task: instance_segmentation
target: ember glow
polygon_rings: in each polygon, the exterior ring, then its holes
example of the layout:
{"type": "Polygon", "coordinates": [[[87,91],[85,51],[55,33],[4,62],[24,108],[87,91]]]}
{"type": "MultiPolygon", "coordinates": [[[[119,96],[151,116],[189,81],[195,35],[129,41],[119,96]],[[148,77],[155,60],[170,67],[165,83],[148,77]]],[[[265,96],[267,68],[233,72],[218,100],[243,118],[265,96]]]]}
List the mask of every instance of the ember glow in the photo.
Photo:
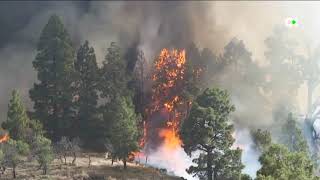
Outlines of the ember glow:
{"type": "Polygon", "coordinates": [[[8,141],[9,140],[9,136],[10,135],[6,134],[0,137],[0,143],[3,143],[8,141]]]}

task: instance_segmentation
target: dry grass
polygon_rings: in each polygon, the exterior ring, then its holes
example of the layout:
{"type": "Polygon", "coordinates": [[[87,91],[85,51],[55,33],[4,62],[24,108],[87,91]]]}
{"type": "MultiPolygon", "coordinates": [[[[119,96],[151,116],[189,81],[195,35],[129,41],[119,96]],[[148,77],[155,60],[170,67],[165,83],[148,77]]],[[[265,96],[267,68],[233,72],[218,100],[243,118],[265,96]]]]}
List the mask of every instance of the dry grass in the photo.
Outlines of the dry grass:
{"type": "MultiPolygon", "coordinates": [[[[53,163],[50,165],[49,170],[47,175],[42,175],[42,171],[38,169],[38,166],[36,162],[26,162],[17,167],[17,179],[22,180],[87,180],[179,180],[180,178],[169,176],[165,174],[160,173],[157,169],[146,167],[132,163],[128,163],[128,168],[124,170],[121,162],[115,162],[113,166],[111,166],[111,161],[104,158],[103,154],[91,154],[91,165],[92,166],[88,167],[88,154],[82,154],[77,160],[75,165],[70,164],[66,165],[61,164],[60,160],[55,159],[53,163]]],[[[3,176],[1,175],[0,179],[6,180],[8,179],[12,179],[12,169],[8,168],[3,176]]],[[[66,161],[69,163],[73,160],[69,156],[66,161]]]]}

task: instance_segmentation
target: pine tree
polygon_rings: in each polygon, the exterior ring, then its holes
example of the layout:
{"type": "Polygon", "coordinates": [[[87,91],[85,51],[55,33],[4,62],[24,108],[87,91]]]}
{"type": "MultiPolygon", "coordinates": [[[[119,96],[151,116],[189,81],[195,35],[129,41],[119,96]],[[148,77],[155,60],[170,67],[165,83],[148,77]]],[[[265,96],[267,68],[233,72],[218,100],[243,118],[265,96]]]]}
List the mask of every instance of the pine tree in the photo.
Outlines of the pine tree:
{"type": "Polygon", "coordinates": [[[304,152],[306,153],[308,152],[308,148],[306,140],[305,140],[301,130],[298,126],[296,120],[293,115],[292,113],[289,113],[287,120],[283,126],[282,129],[282,134],[283,134],[280,140],[290,151],[304,152]]]}
{"type": "Polygon", "coordinates": [[[7,119],[6,121],[2,123],[2,127],[10,132],[9,133],[9,134],[11,138],[17,140],[21,140],[25,138],[26,132],[30,121],[27,115],[26,110],[22,102],[18,91],[13,89],[12,93],[12,97],[11,98],[8,106],[7,119]]]}
{"type": "Polygon", "coordinates": [[[124,167],[126,170],[126,163],[131,153],[137,151],[139,147],[138,143],[140,134],[138,130],[138,124],[139,116],[136,115],[132,101],[130,97],[120,97],[118,96],[113,103],[113,106],[110,110],[110,114],[114,114],[111,118],[110,128],[108,132],[110,133],[109,136],[110,142],[114,150],[114,154],[116,158],[123,160],[124,167]]]}
{"type": "Polygon", "coordinates": [[[104,143],[105,139],[110,137],[109,134],[109,127],[112,126],[113,121],[111,120],[114,115],[113,113],[117,110],[111,110],[115,108],[115,102],[118,96],[121,97],[133,97],[133,90],[128,88],[128,84],[132,78],[128,76],[127,69],[127,63],[122,52],[120,48],[116,43],[112,42],[110,46],[107,50],[107,53],[105,57],[105,61],[103,62],[103,66],[100,70],[100,80],[98,85],[98,89],[99,89],[101,93],[101,97],[105,99],[105,104],[100,107],[101,111],[103,114],[103,123],[99,124],[103,134],[100,139],[104,143]]]}
{"type": "Polygon", "coordinates": [[[85,40],[85,42],[79,49],[77,53],[77,57],[75,63],[75,68],[77,77],[76,84],[76,91],[77,95],[76,108],[78,112],[77,117],[78,123],[74,123],[77,125],[75,135],[80,137],[82,139],[87,142],[94,140],[97,136],[96,132],[98,127],[97,120],[97,102],[98,98],[97,91],[97,84],[99,76],[98,75],[98,68],[94,51],[93,47],[89,47],[89,42],[85,40]]]}
{"type": "Polygon", "coordinates": [[[34,155],[36,159],[39,164],[41,169],[43,170],[43,174],[47,174],[47,171],[50,164],[53,161],[54,157],[53,151],[50,140],[42,136],[37,136],[34,141],[32,145],[32,152],[34,155]]]}
{"type": "Polygon", "coordinates": [[[311,161],[306,153],[300,152],[290,152],[285,146],[277,144],[273,144],[260,156],[259,161],[262,166],[257,173],[257,180],[289,180],[294,179],[305,180],[320,179],[313,175],[313,166],[311,161]]]}
{"type": "Polygon", "coordinates": [[[194,151],[200,154],[199,156],[194,158],[193,161],[197,166],[191,166],[187,171],[188,173],[196,175],[199,177],[205,177],[209,180],[226,179],[236,179],[240,178],[243,166],[241,162],[241,149],[231,149],[234,139],[232,136],[233,130],[233,126],[228,122],[229,114],[234,111],[234,107],[230,102],[227,92],[219,89],[206,89],[202,94],[198,96],[195,102],[194,101],[189,116],[183,123],[181,129],[181,137],[183,141],[183,147],[187,154],[191,156],[194,151]]]}
{"type": "Polygon", "coordinates": [[[30,91],[30,97],[34,103],[34,117],[40,120],[44,125],[45,130],[47,130],[48,135],[55,140],[64,135],[69,135],[70,126],[71,126],[74,113],[72,109],[73,102],[73,93],[74,59],[74,52],[69,34],[58,16],[52,15],[41,33],[40,39],[37,45],[37,54],[35,59],[33,62],[33,66],[37,72],[38,81],[30,91]]]}
{"type": "Polygon", "coordinates": [[[259,130],[254,130],[250,132],[256,149],[261,152],[262,152],[268,149],[272,142],[272,140],[271,135],[269,131],[265,130],[257,129],[259,130]]]}
{"type": "Polygon", "coordinates": [[[128,87],[128,83],[131,79],[128,75],[126,69],[127,71],[127,63],[121,51],[120,47],[115,44],[117,43],[112,42],[110,46],[107,50],[107,52],[103,66],[100,72],[101,74],[101,80],[99,84],[99,89],[101,90],[103,98],[107,98],[109,100],[113,100],[118,95],[126,96],[127,95],[132,95],[132,93],[128,87]]]}
{"type": "Polygon", "coordinates": [[[6,143],[5,143],[2,147],[4,154],[4,165],[8,167],[11,167],[12,169],[13,178],[16,178],[16,167],[26,159],[24,157],[28,155],[30,150],[29,147],[29,145],[20,140],[16,141],[16,140],[11,139],[6,143]]]}

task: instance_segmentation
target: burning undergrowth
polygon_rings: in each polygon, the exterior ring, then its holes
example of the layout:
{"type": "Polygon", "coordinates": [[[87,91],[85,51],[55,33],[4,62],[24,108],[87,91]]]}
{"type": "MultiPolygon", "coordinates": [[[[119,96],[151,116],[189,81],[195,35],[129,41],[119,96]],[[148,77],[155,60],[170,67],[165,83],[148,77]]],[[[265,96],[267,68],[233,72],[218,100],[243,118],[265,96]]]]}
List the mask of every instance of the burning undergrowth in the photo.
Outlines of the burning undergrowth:
{"type": "Polygon", "coordinates": [[[5,134],[1,136],[0,137],[0,143],[4,143],[8,141],[9,139],[9,134],[5,134]]]}

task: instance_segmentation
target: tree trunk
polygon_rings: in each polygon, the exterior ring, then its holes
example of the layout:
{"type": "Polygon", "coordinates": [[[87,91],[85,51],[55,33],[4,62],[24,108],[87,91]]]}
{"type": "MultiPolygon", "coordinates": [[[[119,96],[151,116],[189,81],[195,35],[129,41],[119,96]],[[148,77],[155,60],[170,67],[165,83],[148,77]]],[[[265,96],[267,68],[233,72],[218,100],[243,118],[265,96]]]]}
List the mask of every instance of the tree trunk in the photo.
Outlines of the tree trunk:
{"type": "MultiPolygon", "coordinates": [[[[206,179],[211,180],[213,180],[212,174],[213,176],[212,163],[212,157],[211,159],[212,155],[211,152],[208,152],[207,157],[207,171],[206,169],[207,173],[207,177],[209,177],[206,179]]],[[[215,176],[214,180],[217,180],[215,176]]]]}
{"type": "Polygon", "coordinates": [[[62,164],[63,164],[63,158],[60,154],[59,158],[62,164]]]}
{"type": "Polygon", "coordinates": [[[92,166],[91,165],[91,158],[89,154],[89,158],[88,156],[89,160],[88,167],[92,166]]]}
{"type": "Polygon", "coordinates": [[[123,159],[123,165],[124,169],[127,169],[127,163],[126,159],[123,159]]]}
{"type": "Polygon", "coordinates": [[[76,153],[74,151],[73,155],[73,159],[72,164],[75,164],[76,160],[76,153]]]}
{"type": "Polygon", "coordinates": [[[215,169],[213,173],[214,174],[213,177],[214,175],[214,180],[217,180],[218,178],[217,171],[215,169]]]}
{"type": "Polygon", "coordinates": [[[47,167],[48,166],[44,165],[43,170],[43,174],[46,175],[47,173],[47,167]]]}
{"type": "Polygon", "coordinates": [[[64,157],[63,155],[65,163],[63,164],[67,165],[66,156],[66,154],[64,154],[64,157]]]}
{"type": "Polygon", "coordinates": [[[12,170],[13,174],[13,177],[15,180],[16,176],[16,168],[17,167],[13,166],[13,172],[12,170]]]}

